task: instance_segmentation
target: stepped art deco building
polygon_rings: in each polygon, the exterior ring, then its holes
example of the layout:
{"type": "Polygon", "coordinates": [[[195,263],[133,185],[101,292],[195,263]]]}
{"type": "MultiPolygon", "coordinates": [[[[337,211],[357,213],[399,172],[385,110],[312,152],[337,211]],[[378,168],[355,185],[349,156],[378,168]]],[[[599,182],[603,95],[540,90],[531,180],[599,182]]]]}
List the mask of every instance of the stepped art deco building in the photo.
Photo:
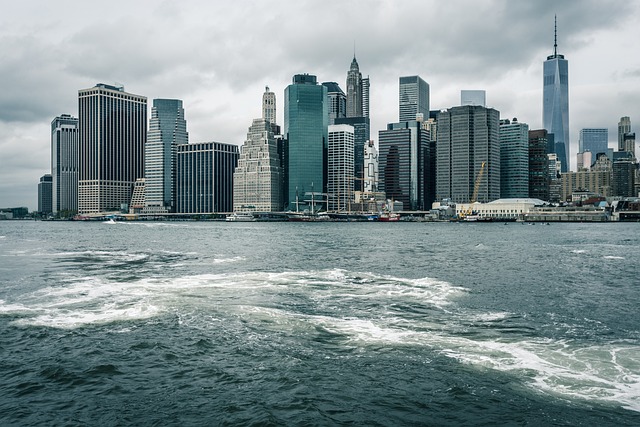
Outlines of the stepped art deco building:
{"type": "Polygon", "coordinates": [[[78,212],[82,214],[118,211],[128,206],[136,180],[144,177],[144,150],[147,137],[147,97],[125,92],[123,86],[112,86],[101,83],[92,88],[79,90],[79,171],[78,194],[78,212]]]}
{"type": "Polygon", "coordinates": [[[569,135],[568,61],[562,55],[557,53],[557,24],[554,34],[554,53],[546,58],[543,68],[543,127],[551,134],[553,134],[554,146],[554,151],[558,156],[561,163],[562,172],[568,172],[570,155],[569,144],[570,142],[569,135]]]}
{"type": "Polygon", "coordinates": [[[149,129],[145,151],[145,194],[144,213],[161,213],[174,212],[176,201],[176,166],[177,146],[188,143],[188,135],[182,100],[174,99],[154,99],[149,124],[149,129]]]}
{"type": "Polygon", "coordinates": [[[64,212],[68,214],[78,212],[78,169],[79,165],[78,150],[79,138],[78,129],[78,119],[67,114],[62,115],[54,118],[51,124],[51,170],[53,191],[52,192],[52,209],[53,213],[64,212]]]}

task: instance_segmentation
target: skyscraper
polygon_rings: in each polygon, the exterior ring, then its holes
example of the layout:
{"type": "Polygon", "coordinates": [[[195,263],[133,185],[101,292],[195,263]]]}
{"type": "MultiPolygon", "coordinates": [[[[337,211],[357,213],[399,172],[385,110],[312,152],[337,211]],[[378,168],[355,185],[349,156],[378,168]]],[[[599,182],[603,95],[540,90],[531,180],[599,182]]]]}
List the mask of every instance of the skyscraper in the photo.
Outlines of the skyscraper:
{"type": "Polygon", "coordinates": [[[500,198],[500,151],[499,128],[499,111],[479,106],[458,106],[438,113],[437,120],[437,174],[436,185],[437,201],[447,198],[456,203],[468,203],[471,199],[474,192],[474,186],[484,163],[484,170],[480,179],[479,190],[476,201],[487,202],[500,198]]]}
{"type": "Polygon", "coordinates": [[[543,68],[543,126],[550,133],[554,135],[555,146],[554,150],[561,162],[562,172],[568,171],[569,153],[569,146],[570,142],[569,135],[569,109],[568,86],[568,61],[563,58],[565,56],[557,53],[557,24],[554,33],[554,51],[553,55],[548,56],[543,68]]]}
{"type": "Polygon", "coordinates": [[[275,125],[277,121],[276,110],[276,97],[274,92],[271,92],[268,86],[266,86],[262,101],[262,118],[266,120],[275,125]]]}
{"type": "Polygon", "coordinates": [[[625,151],[624,138],[624,134],[631,132],[631,122],[629,116],[622,116],[618,124],[618,151],[625,151]]]}
{"type": "Polygon", "coordinates": [[[79,213],[94,213],[120,210],[123,206],[129,204],[136,179],[144,177],[144,148],[147,137],[147,98],[125,92],[123,87],[111,86],[99,83],[95,87],[79,91],[79,162],[78,207],[79,213]]]}
{"type": "Polygon", "coordinates": [[[369,118],[370,116],[370,79],[368,75],[367,77],[362,79],[362,116],[369,118]]]}
{"type": "Polygon", "coordinates": [[[63,212],[70,213],[74,213],[78,211],[78,170],[79,162],[78,153],[79,147],[78,136],[78,119],[67,114],[54,118],[51,124],[51,166],[52,184],[53,188],[52,193],[52,209],[53,213],[63,212]]]}
{"type": "Polygon", "coordinates": [[[305,192],[323,192],[326,188],[326,170],[328,115],[327,87],[317,84],[316,76],[307,74],[298,74],[293,77],[293,82],[285,90],[285,114],[284,133],[286,140],[285,157],[287,170],[285,204],[292,208],[296,203],[297,195],[302,202],[305,192]]]}
{"type": "Polygon", "coordinates": [[[399,122],[410,121],[416,120],[416,114],[422,114],[425,121],[429,116],[429,85],[422,79],[418,76],[399,77],[399,122]]]}
{"type": "Polygon", "coordinates": [[[342,125],[330,125],[328,129],[328,165],[327,180],[328,206],[329,210],[340,211],[348,210],[353,193],[354,161],[354,130],[353,126],[344,124],[342,125]]]}
{"type": "Polygon", "coordinates": [[[548,166],[549,162],[547,154],[547,132],[544,128],[539,130],[531,130],[528,132],[529,144],[529,197],[539,199],[545,201],[549,201],[549,177],[548,166]]]}
{"type": "Polygon", "coordinates": [[[475,105],[485,107],[486,105],[486,91],[482,90],[461,90],[461,105],[475,105]]]}
{"type": "Polygon", "coordinates": [[[41,214],[48,214],[52,213],[52,174],[44,174],[40,179],[38,186],[38,212],[41,214]]]}
{"type": "Polygon", "coordinates": [[[404,210],[419,210],[430,209],[434,197],[429,193],[430,184],[429,179],[433,179],[434,175],[430,169],[430,158],[432,154],[430,150],[430,135],[421,122],[414,120],[388,124],[386,130],[379,131],[379,190],[385,192],[387,198],[402,202],[404,210]]]}
{"type": "Polygon", "coordinates": [[[500,141],[500,171],[501,175],[500,198],[525,198],[529,197],[529,126],[524,123],[519,123],[515,117],[512,121],[506,120],[501,122],[499,135],[500,141]]]}
{"type": "Polygon", "coordinates": [[[182,144],[177,146],[177,213],[207,214],[221,212],[231,212],[233,208],[233,175],[238,162],[239,153],[237,145],[215,142],[202,142],[204,143],[182,144]]]}
{"type": "MultiPolygon", "coordinates": [[[[355,56],[355,54],[350,67],[350,68],[347,74],[346,85],[347,92],[346,97],[346,117],[364,117],[363,110],[363,82],[362,75],[359,70],[359,66],[355,56]]],[[[367,101],[368,99],[368,85],[369,81],[367,77],[366,89],[367,101]]]]}
{"type": "Polygon", "coordinates": [[[233,211],[256,211],[269,212],[282,210],[282,169],[276,140],[273,133],[270,122],[264,119],[254,119],[248,130],[247,138],[241,149],[237,166],[233,175],[233,211]]]}
{"type": "Polygon", "coordinates": [[[363,191],[369,193],[378,191],[378,166],[379,168],[378,150],[376,149],[374,141],[370,140],[364,145],[364,166],[363,191]]]}
{"type": "Polygon", "coordinates": [[[173,212],[175,208],[176,190],[176,165],[177,145],[188,143],[188,135],[182,100],[174,99],[154,99],[151,114],[147,143],[145,147],[145,212],[158,213],[173,212]]]}
{"type": "Polygon", "coordinates": [[[595,159],[597,154],[602,153],[607,153],[608,147],[608,129],[604,128],[585,128],[580,130],[579,137],[579,147],[578,151],[581,153],[587,151],[591,152],[593,154],[592,158],[595,159]]]}
{"type": "Polygon", "coordinates": [[[346,114],[347,97],[336,82],[325,82],[321,84],[327,88],[328,104],[328,109],[329,119],[328,124],[331,125],[335,124],[336,119],[345,118],[346,114]]]}

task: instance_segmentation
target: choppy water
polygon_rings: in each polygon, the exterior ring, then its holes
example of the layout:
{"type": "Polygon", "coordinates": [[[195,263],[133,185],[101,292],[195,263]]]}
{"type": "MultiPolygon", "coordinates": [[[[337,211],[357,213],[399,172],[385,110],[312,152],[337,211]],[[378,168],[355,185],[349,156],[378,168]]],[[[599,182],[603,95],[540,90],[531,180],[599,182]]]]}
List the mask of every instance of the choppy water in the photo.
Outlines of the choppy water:
{"type": "Polygon", "coordinates": [[[640,241],[640,224],[560,224],[527,226],[518,224],[332,223],[83,223],[0,221],[0,425],[342,425],[640,425],[640,241]]]}

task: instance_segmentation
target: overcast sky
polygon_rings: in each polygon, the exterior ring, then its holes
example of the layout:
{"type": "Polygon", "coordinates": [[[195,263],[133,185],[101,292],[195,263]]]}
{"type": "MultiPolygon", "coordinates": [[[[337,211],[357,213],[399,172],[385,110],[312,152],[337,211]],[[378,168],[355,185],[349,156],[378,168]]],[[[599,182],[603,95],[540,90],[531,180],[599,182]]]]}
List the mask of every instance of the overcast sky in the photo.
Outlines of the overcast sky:
{"type": "Polygon", "coordinates": [[[398,119],[398,77],[417,74],[430,84],[432,110],[460,105],[460,89],[486,89],[488,106],[498,109],[504,119],[516,117],[534,129],[542,127],[542,63],[552,51],[554,14],[558,15],[558,50],[569,61],[571,165],[575,169],[578,134],[582,127],[608,127],[610,146],[616,145],[618,118],[627,114],[635,131],[640,118],[640,2],[611,0],[461,1],[400,0],[158,1],[31,1],[4,4],[0,24],[0,207],[26,206],[37,210],[37,184],[40,176],[50,172],[50,122],[55,116],[66,113],[78,116],[77,92],[101,82],[123,84],[128,92],[154,98],[182,98],[191,142],[214,141],[242,144],[252,119],[261,116],[261,98],[266,84],[277,94],[278,122],[283,125],[283,92],[295,73],[315,74],[319,81],[337,81],[343,89],[355,48],[361,72],[371,80],[371,136],[377,140],[378,131],[398,119]]]}

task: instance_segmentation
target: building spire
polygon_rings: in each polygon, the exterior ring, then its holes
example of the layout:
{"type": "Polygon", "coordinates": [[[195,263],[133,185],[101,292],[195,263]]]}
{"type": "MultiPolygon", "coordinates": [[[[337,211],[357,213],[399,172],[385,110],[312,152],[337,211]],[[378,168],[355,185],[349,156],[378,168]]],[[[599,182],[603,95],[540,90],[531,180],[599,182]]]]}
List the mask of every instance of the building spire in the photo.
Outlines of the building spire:
{"type": "Polygon", "coordinates": [[[557,15],[554,15],[554,56],[557,57],[557,15]]]}

